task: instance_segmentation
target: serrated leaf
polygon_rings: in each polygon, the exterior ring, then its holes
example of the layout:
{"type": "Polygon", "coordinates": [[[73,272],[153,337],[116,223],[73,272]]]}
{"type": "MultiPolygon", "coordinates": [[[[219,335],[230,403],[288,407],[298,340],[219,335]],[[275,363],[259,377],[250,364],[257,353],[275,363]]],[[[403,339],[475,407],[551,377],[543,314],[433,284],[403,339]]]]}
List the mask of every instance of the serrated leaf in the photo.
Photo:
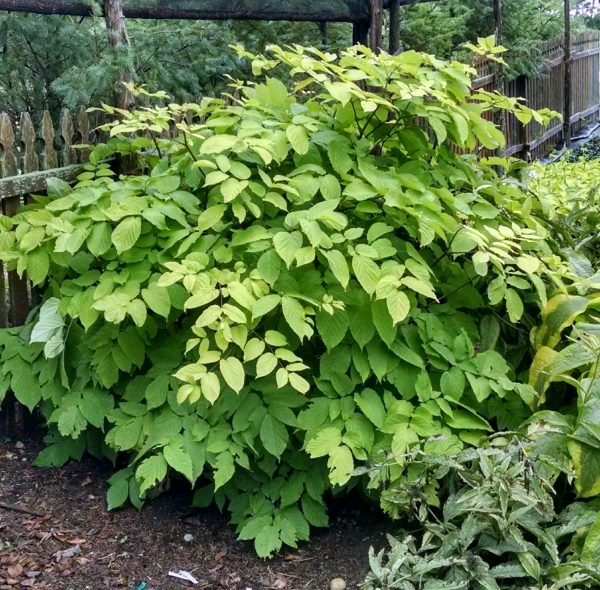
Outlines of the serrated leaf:
{"type": "Polygon", "coordinates": [[[223,378],[229,387],[237,393],[241,391],[244,386],[245,380],[245,371],[241,362],[236,357],[228,357],[220,361],[219,367],[223,378]]]}
{"type": "Polygon", "coordinates": [[[291,124],[286,129],[286,135],[293,149],[299,154],[307,154],[309,147],[308,134],[303,126],[291,124]]]}
{"type": "Polygon", "coordinates": [[[317,313],[316,321],[317,329],[325,345],[329,349],[334,348],[342,341],[348,330],[349,324],[348,314],[343,310],[335,309],[333,315],[323,311],[317,313]]]}
{"type": "Polygon", "coordinates": [[[316,458],[330,455],[342,442],[342,436],[340,430],[334,427],[328,427],[318,431],[314,437],[310,439],[306,445],[306,451],[312,458],[316,458]]]}
{"type": "Polygon", "coordinates": [[[374,293],[381,275],[381,272],[377,264],[370,258],[366,256],[358,254],[355,254],[352,259],[352,266],[355,276],[362,287],[370,296],[374,293]]]}
{"type": "Polygon", "coordinates": [[[380,428],[383,426],[386,416],[386,411],[380,396],[373,389],[366,389],[361,393],[355,395],[355,401],[363,413],[376,427],[380,428]]]}
{"type": "Polygon", "coordinates": [[[411,307],[409,298],[403,291],[393,291],[386,297],[386,302],[388,310],[392,318],[394,324],[400,323],[407,317],[410,312],[411,307]]]}
{"type": "Polygon", "coordinates": [[[348,265],[345,256],[338,250],[326,251],[325,255],[329,264],[330,270],[338,282],[345,288],[347,287],[350,279],[350,274],[348,265]]]}
{"type": "Polygon", "coordinates": [[[258,378],[263,377],[273,372],[277,366],[278,362],[277,357],[272,353],[268,352],[259,357],[257,362],[256,369],[256,377],[258,378]]]}
{"type": "Polygon", "coordinates": [[[258,261],[257,266],[258,271],[263,280],[272,286],[276,282],[279,277],[281,270],[281,259],[275,250],[271,249],[262,254],[258,261]]]}
{"type": "Polygon", "coordinates": [[[150,309],[157,314],[165,318],[168,318],[171,307],[171,300],[167,288],[158,286],[157,283],[153,283],[141,291],[142,298],[150,309]]]}
{"type": "Polygon", "coordinates": [[[523,302],[517,291],[515,289],[509,288],[506,292],[506,302],[507,310],[510,320],[514,323],[518,322],[521,318],[524,312],[523,302]]]}
{"type": "Polygon", "coordinates": [[[119,223],[112,233],[111,240],[116,249],[118,254],[120,254],[132,248],[140,237],[141,231],[141,221],[139,217],[128,217],[119,223]]]}
{"type": "Polygon", "coordinates": [[[302,247],[302,234],[296,231],[294,232],[280,232],[274,235],[273,239],[273,243],[275,250],[280,257],[286,264],[289,269],[296,256],[297,251],[302,247]]]}
{"type": "Polygon", "coordinates": [[[166,477],[168,465],[161,453],[148,458],[141,462],[136,471],[136,477],[140,485],[140,495],[144,495],[146,491],[152,488],[166,477]]]}
{"type": "Polygon", "coordinates": [[[258,318],[263,316],[269,313],[279,305],[281,301],[281,296],[277,294],[272,294],[261,298],[254,302],[252,306],[252,314],[254,318],[258,318]]]}
{"type": "Polygon", "coordinates": [[[202,394],[211,404],[215,403],[219,396],[221,391],[221,386],[218,378],[216,374],[209,372],[201,375],[200,380],[202,394]]]}
{"type": "Polygon", "coordinates": [[[107,498],[108,510],[113,510],[123,505],[127,500],[129,496],[129,483],[127,479],[120,479],[110,485],[107,494],[107,498]]]}
{"type": "Polygon", "coordinates": [[[272,524],[264,527],[256,536],[254,543],[254,546],[258,556],[264,558],[270,557],[282,547],[282,541],[280,537],[280,529],[272,524]]]}
{"type": "Polygon", "coordinates": [[[269,414],[267,414],[264,419],[260,431],[260,439],[265,449],[272,455],[279,458],[287,447],[289,436],[287,429],[284,424],[269,414]]]}
{"type": "Polygon", "coordinates": [[[192,483],[194,482],[192,460],[183,447],[181,443],[173,442],[163,448],[163,454],[166,461],[174,470],[182,474],[192,483]]]}
{"type": "Polygon", "coordinates": [[[351,478],[354,467],[354,461],[352,453],[346,445],[342,445],[335,448],[330,454],[328,461],[328,466],[330,470],[330,480],[332,484],[340,486],[346,484],[351,478]]]}
{"type": "Polygon", "coordinates": [[[219,489],[231,479],[235,473],[235,466],[233,457],[229,451],[225,451],[218,455],[213,465],[215,469],[214,476],[215,492],[219,489]]]}

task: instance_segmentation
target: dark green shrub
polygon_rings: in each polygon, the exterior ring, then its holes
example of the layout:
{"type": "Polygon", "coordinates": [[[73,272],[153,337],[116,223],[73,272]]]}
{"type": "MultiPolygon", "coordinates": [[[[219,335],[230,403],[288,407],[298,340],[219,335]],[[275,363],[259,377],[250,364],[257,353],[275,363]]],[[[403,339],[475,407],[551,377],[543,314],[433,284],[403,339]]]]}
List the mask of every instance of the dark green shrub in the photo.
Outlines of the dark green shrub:
{"type": "MultiPolygon", "coordinates": [[[[112,477],[108,499],[111,509],[131,500],[136,506],[172,469],[197,486],[196,505],[214,502],[230,511],[242,539],[252,539],[263,557],[309,536],[309,527],[327,525],[324,497],[329,490],[363,481],[353,470],[384,451],[400,457],[412,443],[425,439],[425,451],[441,454],[477,444],[496,428],[515,427],[530,414],[536,391],[518,380],[518,372],[528,366],[528,333],[546,302],[546,282],[559,280],[564,267],[543,224],[529,213],[538,201],[523,191],[512,174],[500,176],[496,170],[511,163],[455,152],[502,146],[503,136],[484,115],[495,108],[507,108],[524,120],[544,118],[510,99],[471,90],[472,68],[419,53],[374,56],[364,48],[347,50],[340,57],[298,47],[286,51],[272,46],[269,57],[248,56],[262,81],[237,87],[237,97],[123,113],[110,127],[113,140],[96,150],[74,189],[59,181],[49,182],[49,192],[14,217],[0,219],[0,258],[39,287],[46,300],[29,327],[3,334],[2,373],[4,382],[28,408],[40,404],[51,429],[49,446],[39,457],[40,465],[59,464],[86,451],[126,459],[128,465],[112,477]],[[103,159],[119,153],[137,162],[135,174],[116,177],[103,159]],[[290,71],[292,89],[262,73],[274,68],[290,71]],[[181,132],[175,140],[157,139],[157,134],[173,125],[181,132]]],[[[403,477],[402,464],[390,465],[386,473],[391,482],[403,477]]]]}

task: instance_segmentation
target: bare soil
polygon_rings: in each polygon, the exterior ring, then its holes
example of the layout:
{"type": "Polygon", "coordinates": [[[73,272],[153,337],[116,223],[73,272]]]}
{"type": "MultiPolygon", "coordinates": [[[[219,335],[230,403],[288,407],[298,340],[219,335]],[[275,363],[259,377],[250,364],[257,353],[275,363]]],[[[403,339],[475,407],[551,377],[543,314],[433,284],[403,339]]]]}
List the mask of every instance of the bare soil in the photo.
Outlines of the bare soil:
{"type": "Polygon", "coordinates": [[[130,508],[107,513],[105,500],[106,480],[110,474],[110,467],[87,457],[83,463],[72,463],[62,468],[40,469],[31,465],[41,445],[37,439],[0,445],[0,590],[27,588],[58,590],[117,589],[135,590],[146,583],[146,590],[180,590],[186,586],[203,589],[242,590],[283,590],[328,589],[331,579],[339,577],[346,581],[348,589],[357,589],[367,573],[369,547],[381,548],[386,545],[385,536],[391,525],[376,511],[357,498],[331,505],[331,528],[313,533],[313,540],[297,550],[286,551],[271,561],[257,559],[250,544],[238,542],[226,516],[215,509],[195,510],[189,508],[189,494],[184,490],[174,490],[151,502],[140,512],[130,508]],[[169,577],[169,571],[189,571],[199,583],[195,586],[169,577]],[[6,509],[5,503],[31,511],[35,514],[6,509]],[[193,541],[185,542],[184,535],[193,535],[193,541]]]}

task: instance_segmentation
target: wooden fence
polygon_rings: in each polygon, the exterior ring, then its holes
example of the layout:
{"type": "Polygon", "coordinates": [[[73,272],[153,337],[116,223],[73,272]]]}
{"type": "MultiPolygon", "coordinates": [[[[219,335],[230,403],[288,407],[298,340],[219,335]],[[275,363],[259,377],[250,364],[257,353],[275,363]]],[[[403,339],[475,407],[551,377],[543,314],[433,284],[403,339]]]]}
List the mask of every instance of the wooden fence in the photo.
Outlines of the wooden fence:
{"type": "MultiPolygon", "coordinates": [[[[571,116],[572,132],[575,133],[600,114],[600,32],[587,32],[573,37],[571,57],[571,98],[572,112],[571,116]]],[[[508,96],[524,98],[532,109],[549,108],[562,114],[564,110],[566,89],[564,80],[565,56],[563,39],[545,42],[542,47],[542,62],[538,78],[529,78],[522,76],[505,84],[505,92],[508,96]]],[[[556,121],[549,127],[544,127],[534,122],[524,126],[513,115],[508,115],[504,123],[506,139],[506,155],[513,156],[537,158],[547,154],[563,137],[563,124],[556,121]]],[[[486,61],[479,65],[480,77],[475,81],[474,89],[494,90],[497,86],[493,65],[486,61]]]]}
{"type": "MultiPolygon", "coordinates": [[[[46,192],[46,178],[57,177],[67,181],[74,180],[87,160],[88,150],[74,148],[79,144],[91,144],[97,139],[96,133],[91,130],[89,118],[84,108],[74,115],[65,108],[55,124],[47,110],[42,113],[36,126],[28,113],[23,113],[18,121],[14,121],[5,113],[0,113],[0,203],[2,214],[13,216],[22,204],[27,203],[30,194],[46,192]]],[[[13,272],[6,272],[0,262],[0,327],[13,326],[23,324],[30,308],[30,294],[26,281],[20,278],[13,272]]]]}

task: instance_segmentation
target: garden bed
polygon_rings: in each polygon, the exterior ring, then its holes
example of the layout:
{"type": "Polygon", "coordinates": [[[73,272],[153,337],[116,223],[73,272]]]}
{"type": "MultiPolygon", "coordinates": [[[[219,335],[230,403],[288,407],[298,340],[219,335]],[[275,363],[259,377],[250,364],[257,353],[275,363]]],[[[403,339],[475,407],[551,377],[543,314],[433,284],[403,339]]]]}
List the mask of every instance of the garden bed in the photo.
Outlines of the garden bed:
{"type": "Polygon", "coordinates": [[[147,590],[176,590],[187,586],[168,576],[169,571],[189,570],[198,581],[196,588],[239,590],[284,589],[291,590],[328,588],[331,578],[340,577],[346,580],[349,589],[356,588],[368,571],[368,547],[385,545],[385,522],[358,501],[332,507],[332,526],[323,533],[315,532],[313,540],[297,551],[289,550],[270,562],[257,558],[250,544],[237,541],[226,517],[213,508],[197,511],[189,509],[189,498],[184,490],[173,490],[152,502],[141,512],[131,508],[109,513],[105,510],[106,479],[110,472],[109,466],[90,459],[61,468],[40,469],[31,466],[36,454],[42,447],[41,441],[33,440],[15,444],[0,444],[0,503],[17,504],[43,516],[0,509],[0,589],[29,587],[42,589],[65,590],[137,588],[142,581],[148,582],[147,590]],[[193,535],[193,541],[185,543],[184,535],[193,535]]]}

